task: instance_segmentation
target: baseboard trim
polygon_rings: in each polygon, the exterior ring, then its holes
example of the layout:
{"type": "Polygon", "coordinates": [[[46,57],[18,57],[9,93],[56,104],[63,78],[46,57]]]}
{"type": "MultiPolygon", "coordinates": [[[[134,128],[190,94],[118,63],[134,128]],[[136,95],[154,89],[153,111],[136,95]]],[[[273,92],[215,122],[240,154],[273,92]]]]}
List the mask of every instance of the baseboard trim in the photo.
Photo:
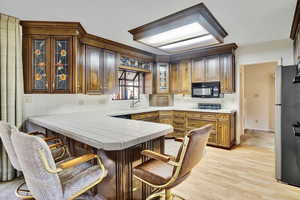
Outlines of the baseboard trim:
{"type": "Polygon", "coordinates": [[[273,130],[257,129],[244,129],[244,132],[247,133],[256,132],[271,133],[275,133],[275,131],[273,130]]]}

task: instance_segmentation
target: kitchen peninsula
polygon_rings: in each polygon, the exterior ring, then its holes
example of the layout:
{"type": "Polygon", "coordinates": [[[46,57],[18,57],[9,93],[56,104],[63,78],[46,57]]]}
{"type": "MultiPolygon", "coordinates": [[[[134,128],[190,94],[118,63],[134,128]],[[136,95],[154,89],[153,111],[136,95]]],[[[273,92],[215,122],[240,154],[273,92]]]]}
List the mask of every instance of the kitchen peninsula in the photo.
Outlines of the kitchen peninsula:
{"type": "Polygon", "coordinates": [[[76,113],[42,116],[29,118],[28,127],[35,125],[47,133],[55,134],[63,139],[64,143],[68,145],[72,155],[80,155],[87,152],[97,153],[102,159],[108,171],[108,176],[102,183],[97,186],[96,192],[103,198],[110,200],[145,199],[152,191],[151,188],[134,179],[132,175],[132,169],[139,164],[145,161],[146,158],[141,156],[140,152],[146,149],[150,149],[164,154],[164,136],[174,131],[173,127],[169,125],[147,122],[123,119],[116,118],[105,115],[100,112],[82,112],[76,113]]]}
{"type": "MultiPolygon", "coordinates": [[[[235,111],[230,109],[224,109],[214,110],[173,107],[148,107],[143,109],[135,109],[106,113],[100,111],[81,112],[65,114],[60,114],[30,117],[28,121],[28,129],[33,126],[38,126],[41,130],[48,134],[56,134],[68,145],[72,155],[80,155],[87,152],[93,152],[99,154],[108,170],[108,176],[97,188],[97,193],[102,195],[105,199],[115,199],[119,200],[132,199],[143,199],[152,192],[151,188],[143,184],[132,177],[132,168],[147,160],[140,153],[147,148],[164,154],[165,142],[165,136],[173,133],[178,129],[176,125],[171,127],[173,121],[179,113],[185,115],[184,119],[187,120],[187,126],[202,126],[209,122],[214,125],[216,134],[223,133],[222,130],[226,131],[225,139],[228,138],[229,143],[227,148],[231,147],[235,136],[233,127],[235,111]],[[166,118],[172,122],[167,125],[166,118]],[[165,114],[172,112],[172,117],[165,114]],[[224,123],[228,119],[229,125],[224,123]]],[[[224,140],[224,137],[219,136],[212,134],[212,137],[218,138],[218,140],[224,140]]]]}

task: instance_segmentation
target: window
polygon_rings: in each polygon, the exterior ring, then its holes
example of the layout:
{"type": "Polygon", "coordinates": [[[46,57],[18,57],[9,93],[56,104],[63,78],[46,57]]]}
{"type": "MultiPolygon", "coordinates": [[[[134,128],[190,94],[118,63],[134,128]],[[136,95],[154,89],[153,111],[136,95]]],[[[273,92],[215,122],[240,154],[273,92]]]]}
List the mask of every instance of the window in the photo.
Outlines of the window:
{"type": "Polygon", "coordinates": [[[143,93],[144,93],[144,73],[140,72],[136,72],[130,71],[120,70],[122,71],[118,71],[118,76],[119,86],[117,94],[114,95],[113,99],[116,100],[129,100],[136,99],[136,100],[140,99],[140,94],[143,93]]]}

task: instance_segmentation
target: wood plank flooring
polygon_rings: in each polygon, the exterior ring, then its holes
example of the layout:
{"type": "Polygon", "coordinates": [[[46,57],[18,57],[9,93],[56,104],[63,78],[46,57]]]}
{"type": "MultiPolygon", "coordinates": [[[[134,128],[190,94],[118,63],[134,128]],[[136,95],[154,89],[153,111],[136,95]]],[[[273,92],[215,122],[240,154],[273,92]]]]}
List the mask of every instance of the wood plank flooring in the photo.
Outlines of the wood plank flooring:
{"type": "MultiPolygon", "coordinates": [[[[269,148],[258,147],[245,145],[242,145],[232,150],[225,150],[211,147],[207,147],[207,152],[204,158],[198,166],[193,171],[190,177],[183,183],[175,188],[174,192],[189,200],[272,200],[300,200],[300,188],[298,188],[280,183],[275,180],[275,159],[273,150],[269,148]]],[[[166,153],[173,154],[177,151],[178,145],[170,141],[166,143],[166,153]]]]}

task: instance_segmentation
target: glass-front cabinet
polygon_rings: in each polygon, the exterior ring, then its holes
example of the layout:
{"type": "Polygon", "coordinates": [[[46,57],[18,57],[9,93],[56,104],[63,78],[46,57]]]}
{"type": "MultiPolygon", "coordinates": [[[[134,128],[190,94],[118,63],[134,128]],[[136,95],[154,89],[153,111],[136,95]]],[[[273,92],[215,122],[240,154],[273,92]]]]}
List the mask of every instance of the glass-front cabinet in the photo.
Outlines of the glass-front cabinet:
{"type": "Polygon", "coordinates": [[[167,63],[157,63],[156,71],[155,76],[156,74],[156,93],[169,93],[169,64],[167,63]]]}
{"type": "Polygon", "coordinates": [[[50,79],[49,75],[50,69],[50,62],[48,53],[46,53],[50,51],[50,38],[48,37],[42,37],[38,38],[32,38],[31,42],[32,48],[31,47],[32,51],[31,50],[32,56],[32,67],[31,71],[32,79],[32,90],[39,92],[46,92],[50,91],[49,84],[50,79]]]}
{"type": "Polygon", "coordinates": [[[68,37],[53,37],[52,39],[52,43],[54,47],[52,54],[53,53],[54,53],[52,69],[53,69],[52,76],[54,81],[52,83],[52,88],[53,92],[57,93],[62,92],[66,92],[70,91],[70,86],[71,84],[70,79],[72,60],[72,53],[71,48],[72,38],[68,37]]]}
{"type": "Polygon", "coordinates": [[[24,73],[28,76],[24,76],[26,85],[25,86],[25,93],[70,93],[72,88],[71,80],[72,68],[72,37],[58,36],[39,36],[35,35],[24,39],[24,43],[26,51],[23,51],[25,60],[24,60],[26,68],[24,73]]]}

